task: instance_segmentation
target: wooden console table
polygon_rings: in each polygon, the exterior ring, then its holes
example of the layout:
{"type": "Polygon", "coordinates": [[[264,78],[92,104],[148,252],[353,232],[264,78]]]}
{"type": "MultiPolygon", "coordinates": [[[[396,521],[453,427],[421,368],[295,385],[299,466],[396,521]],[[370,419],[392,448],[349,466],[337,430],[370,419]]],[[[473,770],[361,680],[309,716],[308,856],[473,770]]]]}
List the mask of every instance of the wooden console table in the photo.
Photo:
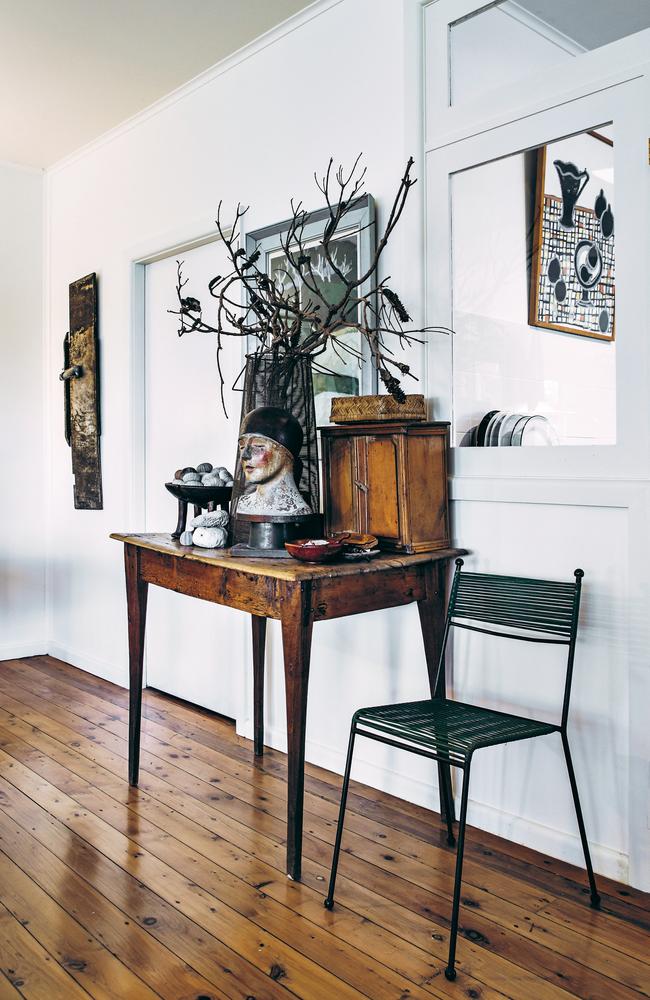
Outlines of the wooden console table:
{"type": "MultiPolygon", "coordinates": [[[[229,552],[181,546],[165,534],[111,534],[112,538],[124,543],[128,617],[130,680],[129,752],[129,783],[138,784],[144,641],[148,583],[247,612],[252,616],[254,693],[254,754],[263,754],[263,703],[266,618],[281,620],[284,656],[288,741],[287,874],[295,880],[300,880],[303,814],[305,733],[312,627],[315,622],[417,602],[430,684],[434,679],[444,630],[446,569],[448,561],[466,550],[446,549],[430,553],[380,556],[368,561],[313,565],[280,559],[247,559],[231,556],[229,552]]],[[[439,765],[439,780],[450,784],[448,765],[439,765]]],[[[444,690],[444,674],[439,689],[444,690]]]]}

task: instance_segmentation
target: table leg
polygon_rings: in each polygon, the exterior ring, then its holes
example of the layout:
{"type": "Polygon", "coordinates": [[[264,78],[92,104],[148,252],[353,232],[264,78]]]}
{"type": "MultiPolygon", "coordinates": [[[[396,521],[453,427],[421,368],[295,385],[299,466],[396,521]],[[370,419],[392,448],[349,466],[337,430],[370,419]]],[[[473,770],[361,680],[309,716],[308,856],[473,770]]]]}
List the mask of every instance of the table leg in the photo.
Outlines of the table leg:
{"type": "Polygon", "coordinates": [[[130,686],[129,691],[129,753],[128,772],[130,785],[134,786],[138,784],[139,764],[144,644],[148,585],[140,576],[140,550],[136,546],[125,544],[125,565],[128,617],[129,667],[130,686]]]}
{"type": "Polygon", "coordinates": [[[284,603],[281,620],[284,656],[285,686],[287,714],[288,760],[287,816],[287,876],[299,882],[301,876],[301,866],[304,788],[304,763],[308,685],[313,621],[310,604],[310,588],[304,584],[294,585],[284,603]]]}
{"type": "MultiPolygon", "coordinates": [[[[447,561],[439,561],[428,566],[426,576],[426,597],[417,602],[424,645],[431,697],[443,697],[446,690],[446,674],[444,662],[442,668],[437,692],[433,688],[443,642],[446,613],[445,605],[447,561]]],[[[438,775],[440,794],[440,811],[442,819],[446,819],[445,801],[450,803],[451,821],[455,819],[450,767],[447,763],[438,762],[438,775]]]]}
{"type": "Polygon", "coordinates": [[[264,751],[264,686],[265,664],[265,646],[267,618],[252,614],[251,619],[252,627],[253,661],[254,709],[254,756],[262,756],[264,751]]]}

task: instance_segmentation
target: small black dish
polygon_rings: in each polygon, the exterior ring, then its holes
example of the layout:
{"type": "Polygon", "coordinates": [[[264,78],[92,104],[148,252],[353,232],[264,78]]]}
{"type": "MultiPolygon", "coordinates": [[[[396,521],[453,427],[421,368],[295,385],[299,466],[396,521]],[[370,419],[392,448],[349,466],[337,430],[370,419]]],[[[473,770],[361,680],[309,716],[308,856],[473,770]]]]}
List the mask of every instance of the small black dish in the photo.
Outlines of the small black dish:
{"type": "Polygon", "coordinates": [[[177,540],[186,529],[188,504],[194,505],[195,515],[205,508],[212,510],[219,505],[228,512],[232,494],[232,487],[205,486],[201,484],[166,482],[165,486],[169,493],[178,500],[178,518],[176,528],[171,535],[172,539],[177,540]]]}
{"type": "Polygon", "coordinates": [[[225,504],[229,503],[232,495],[232,487],[225,487],[205,486],[199,483],[195,484],[190,483],[186,484],[167,482],[164,487],[178,500],[198,506],[206,507],[208,503],[225,504]]]}
{"type": "Polygon", "coordinates": [[[476,437],[476,446],[481,447],[486,446],[485,436],[488,425],[492,419],[499,411],[495,410],[487,412],[481,420],[478,426],[476,437]]]}

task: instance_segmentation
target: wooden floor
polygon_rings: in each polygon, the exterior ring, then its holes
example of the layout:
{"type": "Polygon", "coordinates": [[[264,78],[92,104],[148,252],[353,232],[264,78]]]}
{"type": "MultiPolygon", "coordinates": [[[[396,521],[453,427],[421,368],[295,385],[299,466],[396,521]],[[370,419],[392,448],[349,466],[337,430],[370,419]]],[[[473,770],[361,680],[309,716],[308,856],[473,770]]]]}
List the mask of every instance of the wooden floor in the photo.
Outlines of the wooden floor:
{"type": "Polygon", "coordinates": [[[285,755],[268,750],[262,766],[252,764],[251,744],[236,737],[230,723],[154,692],[144,694],[141,788],[131,791],[126,783],[127,697],[124,691],[47,656],[0,662],[0,1000],[22,996],[39,1000],[86,997],[134,1000],[224,998],[273,1000],[295,996],[311,1000],[426,1000],[431,997],[514,998],[521,1000],[562,1000],[571,997],[621,1000],[650,994],[650,896],[602,878],[603,911],[590,910],[582,871],[473,829],[468,833],[456,983],[444,980],[454,857],[431,813],[360,785],[352,786],[338,888],[338,907],[330,914],[321,905],[331,857],[340,779],[312,766],[307,771],[304,882],[294,884],[284,877],[285,755]]]}

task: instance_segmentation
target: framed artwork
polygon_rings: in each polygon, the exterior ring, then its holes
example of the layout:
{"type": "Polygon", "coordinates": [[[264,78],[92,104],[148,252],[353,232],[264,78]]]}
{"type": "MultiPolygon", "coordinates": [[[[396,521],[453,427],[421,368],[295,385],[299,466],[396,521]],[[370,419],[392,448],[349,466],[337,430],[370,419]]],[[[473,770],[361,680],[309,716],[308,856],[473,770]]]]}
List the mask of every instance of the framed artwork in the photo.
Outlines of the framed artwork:
{"type": "MultiPolygon", "coordinates": [[[[366,341],[356,330],[342,327],[338,336],[363,357],[363,363],[359,363],[347,352],[337,352],[331,346],[314,361],[313,382],[317,424],[329,424],[330,403],[332,396],[371,394],[377,393],[377,374],[371,360],[366,341]]],[[[346,216],[350,224],[332,244],[337,267],[347,275],[357,276],[367,270],[375,251],[376,232],[374,200],[367,194],[359,199],[356,207],[346,216]]],[[[256,247],[261,251],[260,268],[272,276],[277,285],[287,284],[299,289],[301,295],[308,294],[298,272],[288,261],[280,240],[286,233],[289,225],[287,221],[246,233],[246,251],[250,254],[256,247]]],[[[322,235],[330,214],[326,208],[311,213],[304,234],[307,252],[311,253],[312,271],[327,300],[335,301],[342,292],[342,284],[326,259],[322,249],[322,235]]],[[[350,307],[350,318],[355,316],[356,306],[354,302],[350,307]]],[[[361,285],[361,294],[368,290],[361,285]]]]}
{"type": "Polygon", "coordinates": [[[603,131],[590,131],[551,143],[538,149],[536,178],[529,325],[609,341],[615,338],[615,249],[613,200],[614,188],[613,143],[606,126],[603,131]]]}

